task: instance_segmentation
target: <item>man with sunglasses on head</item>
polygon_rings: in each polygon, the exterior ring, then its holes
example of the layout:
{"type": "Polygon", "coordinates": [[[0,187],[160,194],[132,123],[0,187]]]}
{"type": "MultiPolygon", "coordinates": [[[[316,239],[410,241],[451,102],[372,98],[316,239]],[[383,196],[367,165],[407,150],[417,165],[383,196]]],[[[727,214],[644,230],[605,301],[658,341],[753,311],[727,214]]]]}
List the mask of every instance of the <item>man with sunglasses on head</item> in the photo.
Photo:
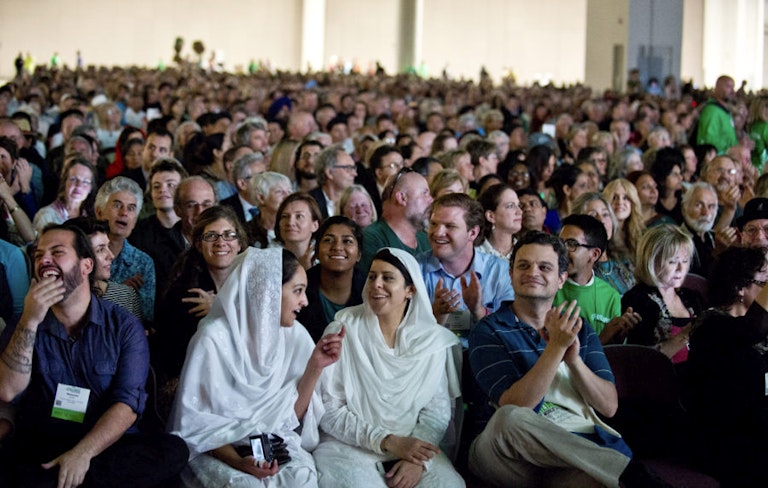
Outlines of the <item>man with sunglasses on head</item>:
{"type": "Polygon", "coordinates": [[[580,316],[591,324],[603,344],[621,342],[628,332],[640,319],[639,315],[633,312],[630,307],[623,316],[621,312],[621,296],[610,284],[595,276],[593,267],[607,247],[608,241],[606,229],[600,221],[589,215],[569,215],[564,219],[560,235],[568,252],[568,278],[556,294],[554,300],[555,305],[576,300],[581,308],[580,316]]]}
{"type": "Polygon", "coordinates": [[[426,214],[432,201],[427,180],[421,175],[408,168],[403,168],[390,178],[385,186],[382,196],[382,213],[378,221],[371,224],[364,231],[364,242],[362,258],[358,268],[367,273],[374,255],[383,247],[392,247],[404,250],[415,256],[431,249],[427,235],[424,231],[426,214]]]}

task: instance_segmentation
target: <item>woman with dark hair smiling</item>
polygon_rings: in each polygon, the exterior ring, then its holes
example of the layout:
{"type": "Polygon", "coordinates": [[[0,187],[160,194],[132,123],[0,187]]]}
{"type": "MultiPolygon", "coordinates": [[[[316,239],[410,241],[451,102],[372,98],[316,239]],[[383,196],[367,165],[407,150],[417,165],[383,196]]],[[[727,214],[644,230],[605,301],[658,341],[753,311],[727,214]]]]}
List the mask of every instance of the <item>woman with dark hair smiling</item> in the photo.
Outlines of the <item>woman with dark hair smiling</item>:
{"type": "Polygon", "coordinates": [[[399,479],[404,486],[464,487],[464,482],[439,447],[452,418],[454,400],[460,395],[459,367],[454,355],[460,353],[458,338],[436,322],[418,264],[408,252],[385,247],[374,256],[363,293],[363,304],[342,310],[326,330],[323,341],[342,330],[347,330],[343,342],[344,352],[338,361],[323,373],[320,387],[326,412],[319,424],[323,433],[320,444],[314,452],[320,487],[347,488],[388,485],[399,479]],[[377,471],[377,463],[381,463],[384,476],[377,471]]]}
{"type": "Polygon", "coordinates": [[[324,221],[317,232],[317,241],[315,247],[315,255],[320,262],[307,271],[308,282],[307,291],[308,304],[299,314],[298,319],[307,329],[315,342],[319,340],[328,324],[333,321],[335,314],[342,309],[362,303],[361,293],[365,282],[365,273],[357,268],[362,252],[363,233],[361,228],[352,220],[343,216],[333,216],[324,221]]]}
{"type": "Polygon", "coordinates": [[[208,314],[217,293],[231,273],[236,256],[248,247],[246,233],[233,211],[228,207],[212,206],[201,213],[192,231],[193,244],[177,261],[169,281],[169,286],[164,295],[164,306],[157,309],[156,323],[158,340],[162,353],[159,359],[160,370],[172,378],[177,377],[181,369],[189,341],[197,329],[200,320],[208,314]]]}

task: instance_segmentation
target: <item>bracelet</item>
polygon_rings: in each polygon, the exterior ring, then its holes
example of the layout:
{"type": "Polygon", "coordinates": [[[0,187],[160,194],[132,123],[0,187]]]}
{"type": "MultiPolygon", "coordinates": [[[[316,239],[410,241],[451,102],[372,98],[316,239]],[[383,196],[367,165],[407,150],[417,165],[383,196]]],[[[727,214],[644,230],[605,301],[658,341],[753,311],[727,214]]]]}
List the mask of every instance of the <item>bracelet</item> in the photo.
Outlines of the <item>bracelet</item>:
{"type": "Polygon", "coordinates": [[[9,212],[9,215],[11,215],[15,212],[20,209],[20,207],[17,203],[9,212]]]}

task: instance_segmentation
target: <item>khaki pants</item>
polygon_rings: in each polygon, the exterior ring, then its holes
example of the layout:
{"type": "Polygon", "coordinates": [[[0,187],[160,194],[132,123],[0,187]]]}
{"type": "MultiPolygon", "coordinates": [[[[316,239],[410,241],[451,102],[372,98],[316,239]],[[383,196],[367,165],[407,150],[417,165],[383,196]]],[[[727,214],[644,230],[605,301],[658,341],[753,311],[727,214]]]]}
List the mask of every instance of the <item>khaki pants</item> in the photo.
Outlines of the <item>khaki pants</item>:
{"type": "Polygon", "coordinates": [[[601,447],[589,440],[569,432],[527,408],[508,405],[497,410],[484,430],[471,445],[469,455],[469,468],[477,476],[498,487],[593,486],[619,486],[618,478],[629,462],[629,458],[613,449],[601,447]]]}

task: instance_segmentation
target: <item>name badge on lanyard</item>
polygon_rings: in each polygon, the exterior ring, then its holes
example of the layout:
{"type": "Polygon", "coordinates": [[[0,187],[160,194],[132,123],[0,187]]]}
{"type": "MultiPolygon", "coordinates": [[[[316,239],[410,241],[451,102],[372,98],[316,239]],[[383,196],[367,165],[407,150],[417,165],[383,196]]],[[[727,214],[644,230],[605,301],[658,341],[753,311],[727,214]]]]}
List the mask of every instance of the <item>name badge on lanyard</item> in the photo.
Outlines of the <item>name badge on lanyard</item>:
{"type": "Polygon", "coordinates": [[[83,423],[88,404],[90,390],[85,388],[62,384],[58,384],[51,417],[79,423],[83,423]]]}
{"type": "Polygon", "coordinates": [[[453,331],[467,331],[470,329],[471,321],[471,316],[469,310],[462,310],[460,311],[452,312],[449,316],[446,322],[446,326],[453,331]]]}

